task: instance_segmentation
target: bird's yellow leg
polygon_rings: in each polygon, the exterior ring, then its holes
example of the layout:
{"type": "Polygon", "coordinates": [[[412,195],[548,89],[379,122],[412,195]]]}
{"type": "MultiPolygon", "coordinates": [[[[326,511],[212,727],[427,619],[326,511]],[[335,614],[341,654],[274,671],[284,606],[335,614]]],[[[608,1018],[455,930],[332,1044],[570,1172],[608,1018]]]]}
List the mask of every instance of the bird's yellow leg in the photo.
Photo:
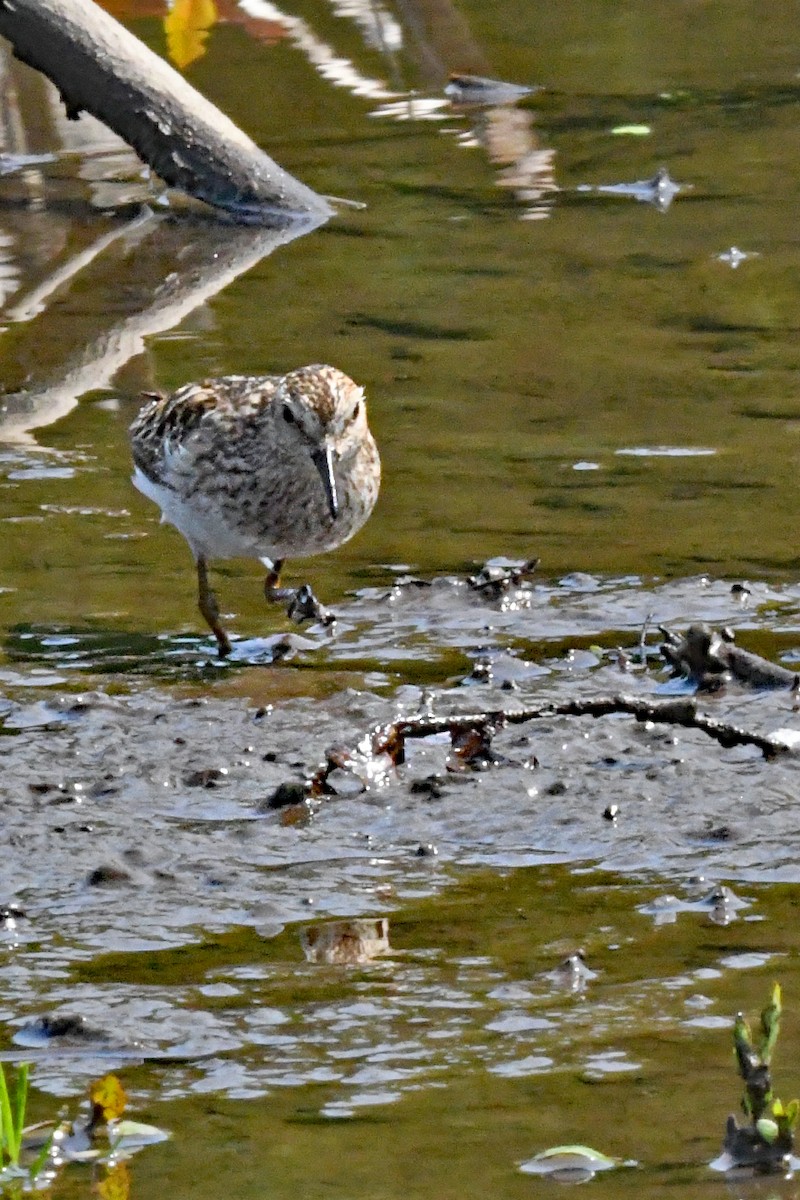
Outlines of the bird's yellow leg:
{"type": "Polygon", "coordinates": [[[220,621],[219,607],[215,594],[209,587],[207,567],[207,562],[203,556],[198,556],[197,561],[198,591],[198,605],[201,613],[217,639],[219,656],[225,658],[231,651],[231,643],[227,634],[220,621]]]}
{"type": "Polygon", "coordinates": [[[280,574],[284,565],[285,559],[276,559],[267,574],[264,583],[264,594],[268,603],[280,602],[290,599],[294,596],[294,589],[280,588],[280,574]]]}

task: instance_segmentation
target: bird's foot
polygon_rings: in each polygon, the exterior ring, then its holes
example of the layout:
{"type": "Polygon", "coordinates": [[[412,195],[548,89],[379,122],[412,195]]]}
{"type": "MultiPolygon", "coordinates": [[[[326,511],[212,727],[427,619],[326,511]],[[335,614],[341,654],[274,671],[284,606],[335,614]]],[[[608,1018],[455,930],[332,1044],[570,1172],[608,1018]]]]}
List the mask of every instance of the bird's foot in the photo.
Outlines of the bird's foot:
{"type": "Polygon", "coordinates": [[[329,626],[333,624],[336,618],[334,613],[322,605],[309,585],[303,585],[295,592],[291,593],[291,598],[287,610],[287,616],[292,620],[298,623],[310,620],[318,622],[325,626],[329,626]]]}

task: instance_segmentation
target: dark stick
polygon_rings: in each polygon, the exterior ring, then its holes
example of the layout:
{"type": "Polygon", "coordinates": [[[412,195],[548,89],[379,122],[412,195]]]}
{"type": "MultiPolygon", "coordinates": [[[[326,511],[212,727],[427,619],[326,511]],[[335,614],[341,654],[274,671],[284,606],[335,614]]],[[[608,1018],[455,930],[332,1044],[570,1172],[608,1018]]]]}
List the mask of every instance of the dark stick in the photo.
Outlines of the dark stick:
{"type": "Polygon", "coordinates": [[[698,729],[728,748],[738,745],[754,745],[770,758],[786,750],[784,744],[768,735],[760,735],[698,712],[696,703],[692,697],[655,701],[620,694],[546,704],[535,708],[435,717],[410,718],[394,723],[398,733],[404,737],[424,737],[465,727],[476,727],[489,724],[497,727],[559,716],[591,716],[595,718],[618,713],[628,713],[641,722],[650,721],[698,729]]]}
{"type": "MultiPolygon", "coordinates": [[[[755,733],[698,712],[695,699],[684,697],[662,701],[656,701],[620,694],[545,704],[531,708],[460,713],[440,717],[424,715],[401,719],[375,730],[372,736],[372,750],[375,755],[386,754],[397,764],[403,761],[403,749],[406,738],[423,738],[447,732],[454,740],[467,730],[486,731],[489,735],[506,725],[522,724],[534,720],[566,716],[591,716],[595,718],[620,713],[630,714],[639,722],[649,721],[697,729],[727,748],[742,745],[756,746],[768,760],[787,751],[788,747],[773,736],[755,733]]],[[[314,774],[309,783],[311,794],[324,793],[328,775],[336,768],[348,765],[348,752],[338,749],[327,752],[326,761],[314,774]]]]}
{"type": "Polygon", "coordinates": [[[11,41],[16,57],[44,73],[57,86],[71,120],[85,110],[94,115],[131,145],[163,180],[212,205],[227,210],[241,220],[266,225],[284,224],[298,215],[328,217],[333,211],[325,200],[281,168],[243,132],[164,61],[91,0],[0,0],[0,33],[11,41]]]}

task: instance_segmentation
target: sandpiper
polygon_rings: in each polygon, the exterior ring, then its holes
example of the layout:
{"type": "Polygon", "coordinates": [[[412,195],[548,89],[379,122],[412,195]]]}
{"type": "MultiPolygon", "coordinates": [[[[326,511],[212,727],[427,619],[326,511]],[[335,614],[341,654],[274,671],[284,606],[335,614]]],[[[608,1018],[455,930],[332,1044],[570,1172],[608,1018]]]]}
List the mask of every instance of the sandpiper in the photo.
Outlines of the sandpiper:
{"type": "Polygon", "coordinates": [[[228,376],[185,385],[168,397],[151,394],[130,427],[136,487],[161,507],[163,521],[175,526],[189,543],[197,565],[199,609],[217,639],[220,657],[230,654],[231,642],[221,622],[217,600],[208,582],[208,562],[214,558],[257,557],[267,568],[264,592],[268,600],[284,599],[288,593],[279,588],[280,572],[286,557],[303,557],[334,549],[352,537],[364,524],[376,503],[380,481],[380,458],[367,421],[363,389],[338,369],[328,365],[309,365],[280,376],[228,376]]]}

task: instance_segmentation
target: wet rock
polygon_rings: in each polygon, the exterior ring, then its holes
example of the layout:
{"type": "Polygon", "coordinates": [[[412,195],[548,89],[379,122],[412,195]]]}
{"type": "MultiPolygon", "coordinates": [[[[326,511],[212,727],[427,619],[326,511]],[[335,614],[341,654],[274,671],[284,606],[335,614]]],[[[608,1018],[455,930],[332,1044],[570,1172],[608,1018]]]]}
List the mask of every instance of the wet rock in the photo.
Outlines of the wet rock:
{"type": "Polygon", "coordinates": [[[704,839],[722,843],[735,841],[739,839],[740,835],[739,831],[733,826],[724,823],[719,825],[714,825],[703,831],[701,835],[704,839]]]}
{"type": "Polygon", "coordinates": [[[307,784],[302,780],[282,782],[269,797],[258,805],[258,811],[263,812],[301,804],[305,801],[307,793],[307,784]]]}
{"type": "Polygon", "coordinates": [[[413,780],[410,785],[409,790],[412,795],[418,795],[430,800],[441,798],[444,793],[444,785],[445,781],[443,777],[435,774],[423,778],[413,780]]]}
{"type": "Polygon", "coordinates": [[[455,773],[467,771],[483,771],[500,762],[500,757],[492,750],[492,738],[495,730],[488,724],[478,726],[454,728],[451,734],[451,751],[446,758],[446,768],[448,772],[455,773]]]}
{"type": "Polygon", "coordinates": [[[280,824],[283,827],[307,826],[310,823],[316,811],[314,806],[310,800],[306,799],[300,803],[283,807],[281,811],[280,824]]]}
{"type": "Polygon", "coordinates": [[[56,1043],[64,1045],[107,1044],[110,1039],[106,1033],[87,1024],[82,1016],[75,1014],[66,1014],[43,1015],[25,1024],[14,1034],[13,1041],[17,1044],[33,1047],[56,1043]]]}
{"type": "Polygon", "coordinates": [[[27,915],[23,909],[12,903],[5,905],[0,905],[0,929],[14,929],[18,920],[25,919],[27,915]]]}
{"type": "Polygon", "coordinates": [[[50,782],[29,782],[27,786],[29,791],[34,795],[46,795],[54,791],[59,791],[63,792],[65,790],[62,784],[58,784],[50,782]]]}
{"type": "Polygon", "coordinates": [[[227,777],[228,773],[227,768],[203,768],[191,772],[184,776],[183,781],[184,785],[188,787],[211,788],[217,787],[227,777]]]}
{"type": "Polygon", "coordinates": [[[107,863],[94,868],[88,875],[86,881],[90,887],[117,887],[129,885],[135,881],[132,873],[121,865],[114,863],[107,863]]]}
{"type": "Polygon", "coordinates": [[[495,560],[490,560],[474,575],[467,579],[467,586],[484,599],[494,601],[505,595],[510,591],[529,583],[539,563],[539,558],[534,558],[517,565],[502,565],[495,560]]]}
{"type": "Polygon", "coordinates": [[[437,857],[439,852],[437,847],[432,843],[425,843],[417,846],[415,853],[416,857],[437,857]]]}
{"type": "Polygon", "coordinates": [[[548,976],[552,981],[572,991],[581,991],[587,983],[597,977],[597,973],[589,968],[586,963],[584,950],[580,948],[565,958],[548,976]]]}
{"type": "Polygon", "coordinates": [[[611,822],[615,821],[619,813],[619,805],[615,804],[608,804],[602,814],[604,819],[611,822]]]}

